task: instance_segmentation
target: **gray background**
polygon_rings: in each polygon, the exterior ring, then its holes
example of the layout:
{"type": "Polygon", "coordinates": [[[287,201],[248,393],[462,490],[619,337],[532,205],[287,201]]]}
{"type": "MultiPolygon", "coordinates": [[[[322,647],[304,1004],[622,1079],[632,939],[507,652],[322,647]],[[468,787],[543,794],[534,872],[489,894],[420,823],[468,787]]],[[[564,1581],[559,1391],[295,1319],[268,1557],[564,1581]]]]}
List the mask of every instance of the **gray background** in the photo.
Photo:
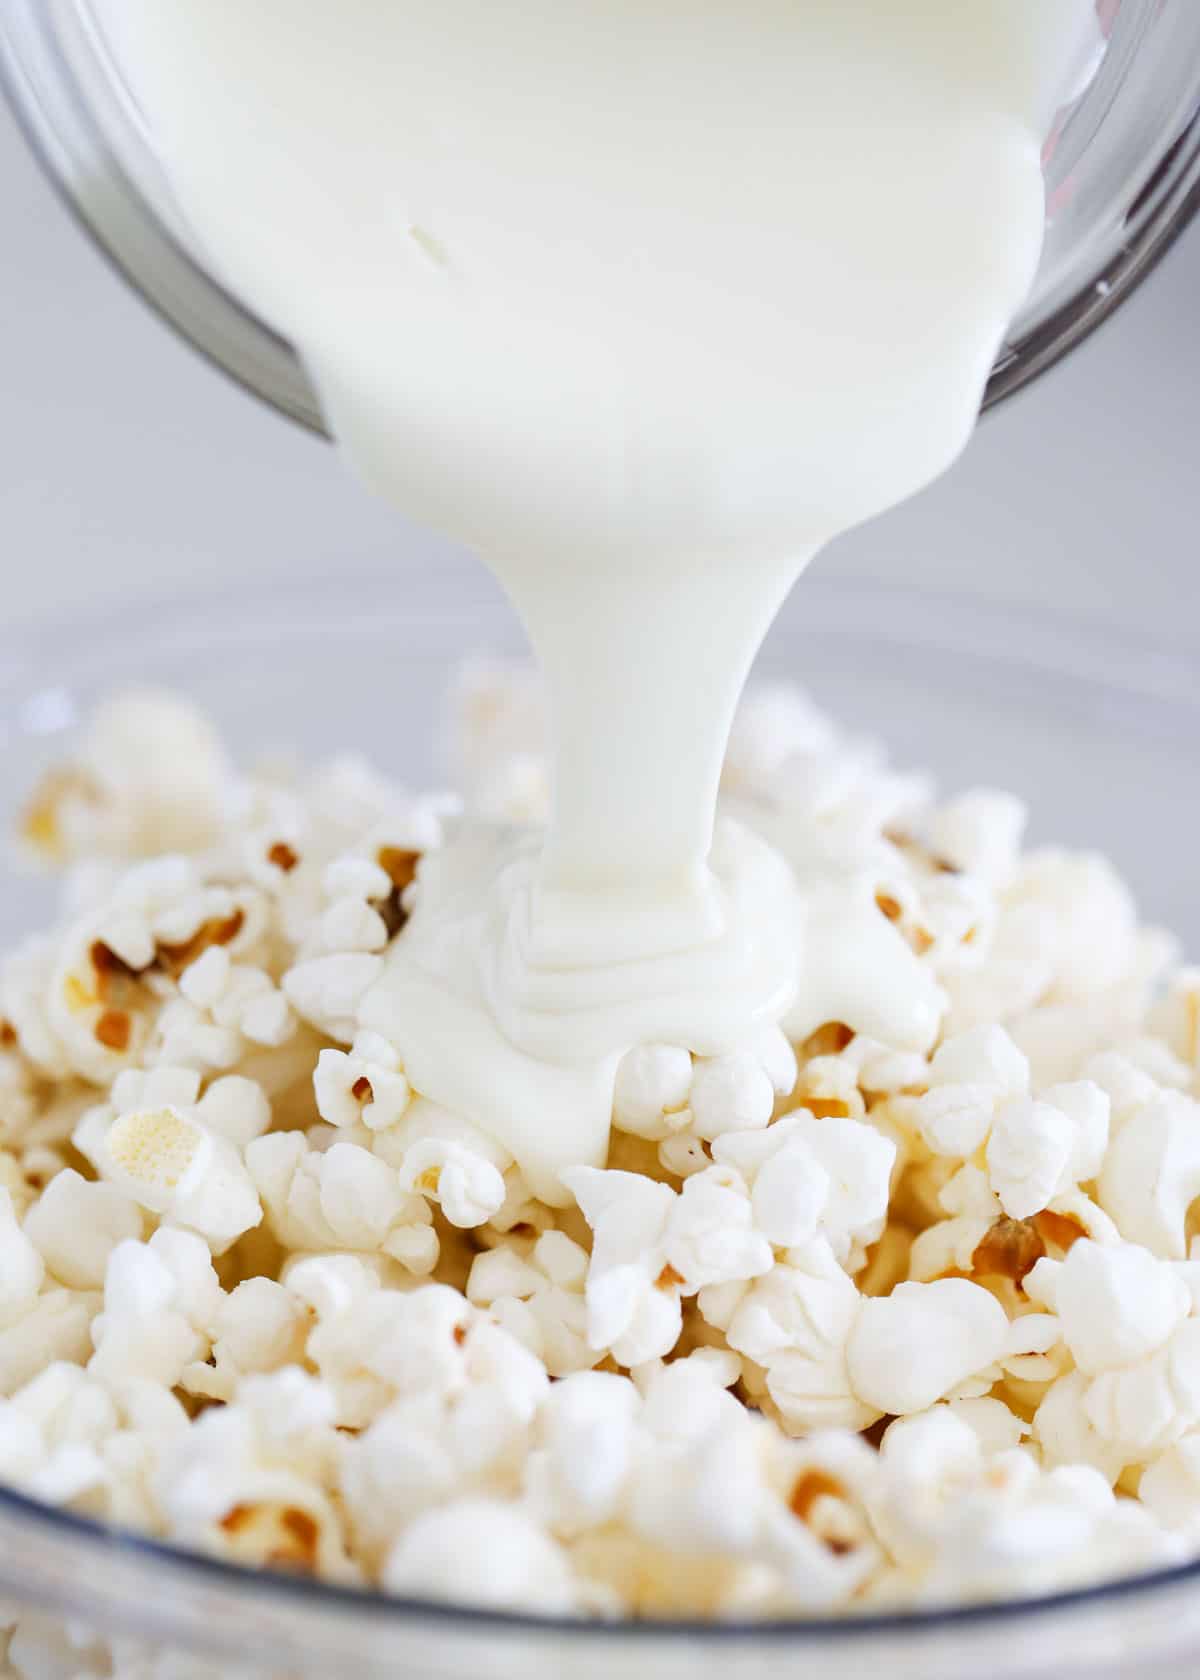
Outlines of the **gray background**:
{"type": "MultiPolygon", "coordinates": [[[[0,522],[7,622],[41,619],[60,607],[175,594],[228,580],[231,588],[327,576],[332,569],[379,572],[382,587],[447,599],[482,627],[497,609],[495,591],[474,560],[376,506],[348,477],[328,447],[308,438],[225,383],[158,325],[89,249],[37,173],[6,113],[0,110],[0,202],[6,234],[0,277],[3,347],[0,411],[0,522]]],[[[1069,363],[988,421],[949,478],[882,522],[836,544],[817,564],[855,579],[904,576],[923,586],[1017,602],[1051,603],[1080,616],[1106,617],[1177,643],[1196,645],[1200,627],[1191,580],[1198,510],[1196,388],[1200,365],[1200,233],[1194,228],[1138,297],[1069,363]]]]}

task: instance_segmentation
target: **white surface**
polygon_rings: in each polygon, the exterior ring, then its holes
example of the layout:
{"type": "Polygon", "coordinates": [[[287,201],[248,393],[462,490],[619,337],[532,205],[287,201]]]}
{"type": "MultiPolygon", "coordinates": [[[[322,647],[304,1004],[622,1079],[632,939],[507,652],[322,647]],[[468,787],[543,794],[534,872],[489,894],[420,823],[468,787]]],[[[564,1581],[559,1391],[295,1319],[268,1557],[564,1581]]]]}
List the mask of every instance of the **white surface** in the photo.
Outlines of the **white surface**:
{"type": "MultiPolygon", "coordinates": [[[[496,589],[472,559],[397,520],[352,484],[329,450],[250,401],[173,340],[93,255],[50,193],[0,110],[0,203],[7,232],[0,276],[0,535],[7,623],[35,620],[67,605],[179,594],[227,579],[232,601],[250,577],[260,585],[340,571],[377,576],[380,592],[420,591],[461,602],[465,628],[494,608],[496,589]]],[[[1194,228],[1134,301],[1063,369],[988,421],[950,477],[899,512],[839,543],[817,563],[823,574],[896,578],[899,557],[916,583],[1109,617],[1178,641],[1200,642],[1193,571],[1200,495],[1195,470],[1200,339],[1200,234],[1194,228]]],[[[802,611],[802,588],[786,611],[802,611]]]]}

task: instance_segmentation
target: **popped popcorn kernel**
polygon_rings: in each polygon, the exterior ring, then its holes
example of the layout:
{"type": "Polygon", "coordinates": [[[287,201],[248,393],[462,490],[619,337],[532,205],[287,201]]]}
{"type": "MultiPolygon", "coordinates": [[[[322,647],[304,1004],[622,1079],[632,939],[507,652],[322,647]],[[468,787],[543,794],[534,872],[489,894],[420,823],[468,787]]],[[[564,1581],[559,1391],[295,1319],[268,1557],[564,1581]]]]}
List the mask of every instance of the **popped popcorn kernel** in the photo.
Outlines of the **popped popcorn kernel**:
{"type": "Polygon", "coordinates": [[[175,1109],[165,1108],[124,1115],[114,1123],[107,1136],[108,1153],[117,1170],[153,1195],[160,1190],[170,1192],[177,1189],[198,1160],[205,1160],[206,1139],[202,1130],[175,1109]]]}
{"type": "MultiPolygon", "coordinates": [[[[613,1055],[608,1153],[537,1190],[474,1115],[434,1104],[368,1009],[461,802],[409,795],[355,757],[307,772],[241,775],[190,708],[147,695],[101,719],[75,762],[43,783],[24,822],[29,845],[81,872],[61,922],[0,964],[0,1477],[30,1497],[251,1567],[443,1600],[561,1616],[804,1617],[1027,1596],[1107,1579],[1200,1554],[1200,986],[1137,921],[1126,887],[1098,856],[1023,849],[1024,806],[987,789],[936,802],[926,780],[892,773],[873,744],[849,740],[793,690],[779,689],[744,706],[731,743],[723,796],[784,851],[815,843],[862,878],[867,933],[901,948],[911,985],[929,983],[929,1031],[915,1047],[833,1020],[761,1026],[736,1042],[629,1044],[613,1055]]],[[[538,823],[548,807],[539,692],[525,673],[497,665],[463,691],[472,810],[538,823]]],[[[33,1671],[46,1642],[24,1616],[8,1644],[33,1671]]]]}

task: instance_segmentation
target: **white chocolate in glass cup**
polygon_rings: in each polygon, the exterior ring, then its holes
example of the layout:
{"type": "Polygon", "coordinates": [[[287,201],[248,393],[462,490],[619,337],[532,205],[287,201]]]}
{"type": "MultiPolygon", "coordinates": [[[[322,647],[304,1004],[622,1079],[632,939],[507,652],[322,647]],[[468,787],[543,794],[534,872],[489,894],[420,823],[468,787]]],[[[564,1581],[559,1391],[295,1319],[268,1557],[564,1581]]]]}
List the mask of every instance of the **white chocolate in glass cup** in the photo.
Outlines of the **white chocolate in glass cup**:
{"type": "MultiPolygon", "coordinates": [[[[1105,64],[1084,97],[1067,113],[1046,166],[1049,223],[1042,265],[1033,291],[1012,325],[988,383],[984,408],[993,406],[1048,369],[1104,322],[1163,257],[1200,205],[1200,14],[1191,0],[1096,0],[1109,41],[1105,64]]],[[[214,278],[179,214],[137,111],[121,85],[87,0],[6,0],[0,11],[0,79],[36,153],[83,228],[157,313],[222,370],[290,418],[318,432],[326,427],[311,384],[289,345],[214,278]]]]}

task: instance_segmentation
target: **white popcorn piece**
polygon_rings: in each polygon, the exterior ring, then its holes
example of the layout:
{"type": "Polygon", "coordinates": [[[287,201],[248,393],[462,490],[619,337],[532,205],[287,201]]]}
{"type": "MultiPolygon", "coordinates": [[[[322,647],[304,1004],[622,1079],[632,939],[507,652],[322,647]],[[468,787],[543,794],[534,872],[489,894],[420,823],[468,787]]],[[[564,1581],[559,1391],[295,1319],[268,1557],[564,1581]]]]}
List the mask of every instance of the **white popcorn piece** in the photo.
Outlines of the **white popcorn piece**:
{"type": "Polygon", "coordinates": [[[1103,1209],[1113,1217],[1125,1237],[1166,1258],[1183,1259],[1187,1251],[1187,1213],[1200,1193],[1200,1104],[1179,1094],[1169,1093],[1148,1103],[1127,1118],[1112,1141],[1099,1175],[1099,1200],[1103,1209]]]}
{"type": "Polygon", "coordinates": [[[406,1151],[399,1181],[402,1187],[439,1203],[448,1221],[457,1228],[468,1229],[485,1224],[504,1204],[506,1197],[504,1177],[493,1162],[453,1141],[431,1138],[415,1144],[406,1151]]]}
{"type": "Polygon", "coordinates": [[[1190,1435],[1180,1440],[1152,1463],[1141,1477],[1138,1488],[1138,1499],[1169,1528],[1195,1534],[1200,1527],[1200,1436],[1190,1435]]]}
{"type": "Polygon", "coordinates": [[[708,1286],[757,1277],[770,1270],[773,1258],[768,1242],[753,1229],[751,1204],[744,1180],[730,1168],[714,1167],[686,1180],[681,1194],[633,1174],[580,1167],[561,1175],[595,1233],[586,1289],[590,1343],[595,1350],[610,1349],[621,1364],[633,1367],[669,1353],[681,1328],[680,1293],[693,1294],[708,1286]]]}
{"type": "MultiPolygon", "coordinates": [[[[612,1167],[567,1174],[577,1207],[543,1206],[506,1153],[465,1119],[412,1092],[394,1047],[357,1020],[395,922],[393,895],[457,816],[453,801],[411,799],[360,761],[213,780],[194,853],[133,861],[134,834],[154,832],[153,788],[138,811],[108,810],[103,776],[42,813],[61,853],[77,858],[60,927],[5,960],[0,980],[0,1412],[0,1477],[36,1498],[248,1564],[554,1614],[786,1617],[971,1602],[1087,1584],[1194,1555],[1200,1539],[1200,1237],[1195,973],[1176,969],[1103,862],[1062,852],[1021,856],[1019,802],[979,791],[940,805],[786,691],[740,720],[725,785],[738,813],[804,867],[862,874],[872,926],[925,948],[913,964],[945,990],[944,1039],[929,1057],[830,1025],[796,1051],[775,1026],[713,1058],[661,1043],[633,1048],[615,1068],[612,1167]],[[856,1432],[893,1416],[878,1454],[856,1432]]],[[[549,788],[534,736],[520,735],[501,682],[471,780],[492,808],[543,820],[549,788]]],[[[120,1666],[84,1642],[61,1652],[24,1616],[10,1640],[25,1667],[120,1666]]]]}
{"type": "Polygon", "coordinates": [[[1189,1070],[1200,1071],[1200,968],[1191,966],[1179,969],[1172,977],[1166,993],[1151,1014],[1149,1023],[1158,1037],[1189,1070]]]}
{"type": "Polygon", "coordinates": [[[0,1331],[15,1324],[32,1311],[41,1289],[45,1273],[43,1256],[18,1223],[9,1191],[0,1188],[0,1331]]]}
{"type": "Polygon", "coordinates": [[[928,827],[928,841],[932,850],[955,868],[980,877],[995,887],[1004,888],[1015,878],[1019,863],[1020,845],[1028,816],[1025,804],[1011,794],[992,790],[972,790],[942,805],[933,814],[928,827]]]}
{"type": "Polygon", "coordinates": [[[755,1225],[771,1245],[785,1247],[800,1246],[816,1235],[822,1216],[830,1200],[831,1180],[817,1157],[798,1136],[767,1158],[754,1177],[752,1204],[755,1225]]]}
{"type": "MultiPolygon", "coordinates": [[[[1054,1275],[1053,1303],[1065,1341],[1078,1368],[1088,1375],[1136,1364],[1164,1345],[1191,1309],[1191,1297],[1186,1285],[1174,1269],[1134,1243],[1105,1247],[1084,1238],[1076,1242],[1054,1275]]],[[[1054,1263],[1045,1261],[1038,1263],[1043,1272],[1054,1263]]]]}
{"type": "Polygon", "coordinates": [[[759,1130],[767,1126],[773,1113],[776,1093],[769,1073],[757,1056],[747,1051],[696,1062],[690,1089],[690,1102],[693,1129],[699,1138],[710,1141],[728,1133],[759,1130]]]}
{"type": "Polygon", "coordinates": [[[829,1239],[840,1261],[879,1237],[886,1217],[890,1179],[896,1156],[895,1145],[875,1128],[857,1120],[835,1116],[819,1119],[802,1109],[786,1115],[759,1133],[726,1135],[716,1140],[712,1151],[717,1162],[736,1166],[753,1184],[754,1205],[773,1223],[759,1228],[773,1243],[805,1243],[816,1231],[809,1219],[819,1191],[823,1191],[818,1214],[821,1234],[829,1239]],[[788,1237],[789,1222],[795,1234],[788,1237]]]}
{"type": "Polygon", "coordinates": [[[211,1011],[220,1000],[228,984],[232,969],[232,963],[228,950],[221,946],[212,946],[187,967],[180,977],[179,985],[182,995],[199,1009],[211,1011]]]}
{"type": "Polygon", "coordinates": [[[986,1148],[990,1182],[1006,1213],[1013,1218],[1027,1218],[1040,1211],[1082,1181],[1094,1179],[1101,1170],[1109,1137],[1110,1103],[1107,1093],[1089,1081],[1049,1086],[1036,1101],[1024,1099],[1004,1104],[996,1113],[986,1148]]]}
{"type": "Polygon", "coordinates": [[[423,1513],[446,1505],[459,1492],[464,1477],[447,1438],[447,1421],[444,1409],[437,1401],[425,1397],[394,1402],[376,1416],[365,1430],[346,1443],[341,1455],[338,1476],[339,1492],[351,1523],[355,1553],[366,1558],[373,1573],[379,1570],[388,1551],[405,1528],[423,1513]]]}
{"type": "Polygon", "coordinates": [[[1181,1323],[1164,1346],[1135,1365],[1105,1371],[1091,1379],[1082,1398],[1083,1411],[1097,1435],[1118,1454],[1121,1466],[1142,1464],[1173,1445],[1200,1422],[1200,1322],[1190,1318],[1181,1323]]]}
{"type": "Polygon", "coordinates": [[[337,1442],[332,1429],[332,1404],[320,1384],[299,1370],[291,1369],[245,1381],[234,1404],[205,1411],[175,1451],[169,1454],[155,1482],[168,1533],[180,1543],[238,1562],[318,1573],[340,1583],[354,1582],[358,1574],[346,1555],[340,1517],[326,1490],[337,1442]]]}
{"type": "Polygon", "coordinates": [[[109,1125],[95,1160],[106,1179],[148,1210],[202,1235],[218,1255],[261,1221],[262,1211],[255,1186],[235,1145],[194,1117],[199,1113],[167,1105],[122,1113],[109,1125]]]}
{"type": "Polygon", "coordinates": [[[1097,1178],[1102,1168],[1108,1147],[1111,1127],[1111,1098],[1102,1087],[1087,1079],[1045,1087],[1038,1099],[1067,1116],[1074,1129],[1073,1147],[1065,1182],[1060,1185],[1060,1192],[1070,1184],[1089,1182],[1097,1178]]]}
{"type": "Polygon", "coordinates": [[[788,1428],[797,1431],[816,1428],[864,1428],[880,1415],[854,1393],[846,1361],[846,1348],[863,1301],[853,1283],[837,1263],[827,1243],[817,1242],[791,1254],[789,1264],[780,1264],[732,1303],[729,1299],[713,1301],[713,1292],[707,1289],[699,1302],[706,1319],[715,1306],[715,1319],[727,1318],[726,1337],[729,1346],[766,1368],[768,1390],[788,1428]]]}
{"type": "Polygon", "coordinates": [[[945,1040],[930,1060],[929,1087],[964,1086],[994,1092],[1000,1097],[1025,1095],[1029,1084],[1029,1066],[1026,1058],[1003,1029],[994,1025],[967,1031],[945,1040]]]}
{"type": "Polygon", "coordinates": [[[10,1395],[37,1376],[46,1366],[60,1360],[81,1365],[91,1352],[91,1328],[99,1303],[99,1297],[89,1293],[50,1288],[38,1295],[29,1310],[7,1327],[0,1329],[0,1395],[10,1395]]]}
{"type": "Polygon", "coordinates": [[[156,1028],[159,1045],[158,1053],[164,1064],[194,1067],[203,1072],[233,1068],[246,1049],[242,1035],[236,1027],[218,1025],[203,1011],[182,996],[167,1004],[159,1015],[156,1028]]]}
{"type": "Polygon", "coordinates": [[[158,1231],[148,1244],[125,1240],[111,1251],[106,1269],[103,1310],[91,1327],[95,1349],[88,1371],[117,1390],[138,1379],[171,1389],[180,1383],[186,1366],[206,1356],[210,1340],[202,1327],[210,1317],[221,1294],[206,1245],[193,1233],[158,1231]]]}
{"type": "Polygon", "coordinates": [[[298,1257],[285,1266],[281,1279],[285,1287],[321,1320],[341,1314],[380,1287],[379,1272],[358,1256],[342,1253],[298,1257]]]}
{"type": "Polygon", "coordinates": [[[212,1363],[196,1363],[185,1371],[183,1381],[189,1392],[229,1403],[236,1397],[242,1379],[247,1375],[268,1373],[302,1361],[309,1323],[304,1307],[295,1292],[263,1276],[243,1280],[220,1304],[211,1320],[212,1363]]]}
{"type": "Polygon", "coordinates": [[[536,1445],[525,1464],[524,1487],[530,1506],[544,1525],[566,1539],[617,1518],[634,1463],[635,1423],[642,1406],[638,1391],[627,1378],[605,1373],[580,1372],[555,1384],[538,1414],[536,1445]]]}
{"type": "Polygon", "coordinates": [[[664,1139],[688,1126],[692,1118],[688,1104],[693,1078],[693,1060],[688,1050],[664,1045],[648,1045],[629,1051],[619,1063],[614,1090],[613,1123],[618,1130],[655,1141],[664,1139]]]}
{"type": "Polygon", "coordinates": [[[386,899],[392,888],[392,882],[386,871],[377,863],[366,857],[348,853],[336,858],[327,865],[322,876],[322,888],[331,901],[355,899],[364,901],[386,899]]]}
{"type": "Polygon", "coordinates": [[[711,1164],[711,1159],[701,1141],[689,1133],[679,1133],[666,1138],[659,1144],[657,1153],[660,1165],[670,1175],[683,1180],[707,1169],[711,1164]]]}
{"type": "Polygon", "coordinates": [[[770,785],[792,760],[817,758],[833,751],[837,736],[832,723],[798,687],[787,682],[750,687],[742,698],[736,714],[727,750],[725,770],[726,785],[756,788],[770,785]]]}
{"type": "Polygon", "coordinates": [[[37,1249],[51,1275],[71,1289],[102,1290],[110,1253],[122,1241],[141,1238],[144,1218],[135,1201],[110,1184],[86,1181],[73,1168],[57,1173],[30,1210],[24,1222],[25,1235],[37,1249]]]}
{"type": "Polygon", "coordinates": [[[268,1130],[272,1119],[270,1103],[263,1088],[257,1082],[238,1075],[229,1075],[212,1082],[195,1108],[195,1117],[204,1127],[241,1149],[268,1130]]]}
{"type": "Polygon", "coordinates": [[[576,1607],[578,1596],[566,1557],[556,1543],[514,1505],[477,1499],[462,1500],[416,1519],[389,1555],[383,1571],[383,1582],[390,1591],[412,1597],[475,1603],[493,1609],[520,1610],[546,1615],[566,1615],[576,1607]]]}
{"type": "Polygon", "coordinates": [[[298,1023],[285,995],[276,988],[267,971],[249,964],[232,962],[227,947],[214,946],[205,951],[180,977],[180,990],[184,1001],[200,1012],[200,1017],[175,1007],[169,1012],[162,1036],[171,1038],[170,1051],[190,1026],[195,1035],[203,1034],[211,1066],[232,1065],[229,1060],[214,1060],[221,1046],[233,1043],[234,1032],[254,1044],[278,1047],[295,1033],[298,1023]]]}
{"type": "Polygon", "coordinates": [[[1048,1103],[1025,1099],[1003,1105],[995,1115],[985,1149],[990,1184],[1006,1214],[1015,1219],[1025,1219],[1046,1207],[1067,1178],[1072,1159],[1075,1134],[1070,1120],[1060,1109],[1048,1103]]]}
{"type": "Polygon", "coordinates": [[[967,1159],[984,1143],[998,1107],[1009,1100],[1026,1096],[1029,1083],[1029,1063],[1000,1026],[976,1027],[948,1038],[931,1058],[928,1075],[928,1092],[916,1102],[917,1123],[927,1147],[935,1154],[967,1159]]]}
{"type": "Polygon", "coordinates": [[[1027,857],[1012,897],[1017,903],[1035,904],[1047,914],[1053,954],[1055,989],[1063,996],[1088,996],[1118,982],[1132,963],[1136,936],[1136,915],[1131,895],[1108,861],[1096,854],[1074,854],[1047,848],[1027,857]]]}
{"type": "Polygon", "coordinates": [[[537,1240],[527,1261],[503,1246],[478,1255],[472,1265],[465,1291],[472,1304],[489,1309],[497,1321],[543,1362],[551,1376],[562,1377],[595,1364],[600,1356],[588,1346],[587,1309],[584,1294],[589,1258],[587,1252],[559,1231],[548,1231],[537,1240]]]}
{"type": "Polygon", "coordinates": [[[224,750],[209,720],[179,696],[149,688],[127,690],[97,710],[83,738],[80,761],[52,774],[38,791],[26,823],[26,836],[41,854],[60,864],[78,858],[129,858],[163,852],[198,850],[212,844],[220,825],[221,795],[229,772],[224,750]]]}
{"type": "Polygon", "coordinates": [[[709,1285],[748,1280],[770,1272],[774,1259],[769,1242],[754,1227],[753,1209],[745,1182],[734,1168],[714,1166],[685,1180],[680,1196],[670,1209],[662,1244],[666,1265],[679,1277],[681,1290],[690,1295],[709,1285]]]}
{"type": "Polygon", "coordinates": [[[383,1250],[419,1272],[428,1269],[430,1242],[411,1233],[428,1228],[431,1216],[425,1200],[402,1189],[397,1172],[383,1160],[358,1144],[339,1141],[323,1151],[311,1149],[304,1133],[275,1132],[253,1141],[245,1151],[246,1167],[263,1201],[268,1224],[277,1238],[291,1249],[313,1251],[343,1248],[376,1254],[383,1250]]]}
{"type": "Polygon", "coordinates": [[[671,1351],[683,1325],[677,1282],[668,1270],[662,1244],[676,1194],[667,1186],[628,1173],[578,1167],[561,1174],[593,1232],[593,1247],[586,1291],[589,1342],[595,1350],[610,1349],[619,1363],[631,1368],[671,1351]]]}
{"type": "Polygon", "coordinates": [[[372,1131],[381,1131],[395,1124],[403,1115],[411,1099],[411,1091],[395,1049],[376,1033],[359,1031],[348,1054],[331,1049],[321,1050],[312,1079],[318,1111],[327,1122],[338,1127],[362,1124],[372,1131]]]}
{"type": "Polygon", "coordinates": [[[388,944],[388,930],[383,918],[371,905],[356,897],[350,896],[335,900],[322,915],[320,926],[320,941],[328,952],[381,952],[388,944]]]}
{"type": "Polygon", "coordinates": [[[699,1440],[675,1447],[672,1451],[644,1455],[629,1491],[629,1522],[636,1533],[660,1549],[703,1557],[738,1557],[752,1553],[761,1532],[761,1482],[757,1439],[740,1408],[724,1428],[716,1427],[699,1440]]]}
{"type": "Polygon", "coordinates": [[[942,1279],[932,1283],[902,1283],[887,1297],[864,1300],[846,1346],[847,1367],[853,1392],[876,1412],[900,1416],[924,1410],[1002,1359],[1008,1334],[1008,1322],[1002,1306],[985,1289],[964,1279],[942,1279]]]}
{"type": "Polygon", "coordinates": [[[356,1032],[358,1007],[366,993],[383,972],[383,959],[376,954],[363,952],[341,952],[309,959],[294,966],[283,976],[282,987],[289,1001],[300,1017],[345,1043],[352,1042],[356,1032]]]}

